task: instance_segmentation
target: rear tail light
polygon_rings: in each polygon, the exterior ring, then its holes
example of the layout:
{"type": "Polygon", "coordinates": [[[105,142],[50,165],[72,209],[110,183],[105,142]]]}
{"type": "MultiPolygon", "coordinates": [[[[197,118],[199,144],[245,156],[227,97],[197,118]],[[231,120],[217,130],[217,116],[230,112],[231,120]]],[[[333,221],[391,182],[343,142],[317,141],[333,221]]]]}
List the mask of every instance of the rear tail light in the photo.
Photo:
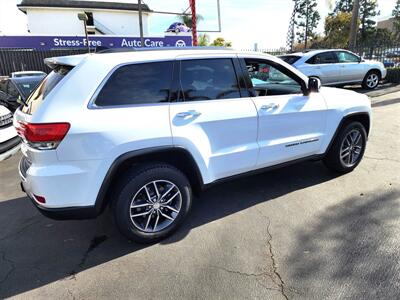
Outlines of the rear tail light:
{"type": "Polygon", "coordinates": [[[18,122],[16,129],[19,135],[32,147],[40,150],[44,150],[55,149],[63,139],[67,133],[70,127],[70,123],[46,123],[38,124],[22,122],[18,122]]]}

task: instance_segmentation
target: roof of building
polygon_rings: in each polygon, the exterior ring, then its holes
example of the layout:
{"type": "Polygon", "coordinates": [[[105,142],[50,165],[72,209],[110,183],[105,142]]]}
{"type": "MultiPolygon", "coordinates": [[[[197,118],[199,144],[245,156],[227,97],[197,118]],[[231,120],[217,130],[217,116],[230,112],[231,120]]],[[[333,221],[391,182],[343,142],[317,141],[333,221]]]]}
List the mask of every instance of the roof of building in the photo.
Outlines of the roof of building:
{"type": "MultiPolygon", "coordinates": [[[[47,7],[52,8],[68,8],[91,9],[119,10],[135,11],[139,11],[139,7],[137,3],[106,2],[96,1],[87,1],[65,0],[22,0],[22,2],[17,5],[19,9],[25,13],[27,8],[47,7]]],[[[150,8],[145,4],[141,4],[142,12],[151,12],[150,8]]]]}

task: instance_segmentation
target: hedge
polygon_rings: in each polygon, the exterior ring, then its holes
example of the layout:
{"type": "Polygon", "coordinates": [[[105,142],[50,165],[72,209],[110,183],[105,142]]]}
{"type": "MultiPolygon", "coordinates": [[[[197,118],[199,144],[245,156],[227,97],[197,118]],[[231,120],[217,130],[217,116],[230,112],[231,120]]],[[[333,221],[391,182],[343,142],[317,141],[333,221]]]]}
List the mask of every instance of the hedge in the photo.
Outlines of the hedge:
{"type": "Polygon", "coordinates": [[[388,82],[395,83],[400,83],[400,67],[396,67],[394,68],[388,68],[387,71],[387,75],[386,79],[388,82]]]}

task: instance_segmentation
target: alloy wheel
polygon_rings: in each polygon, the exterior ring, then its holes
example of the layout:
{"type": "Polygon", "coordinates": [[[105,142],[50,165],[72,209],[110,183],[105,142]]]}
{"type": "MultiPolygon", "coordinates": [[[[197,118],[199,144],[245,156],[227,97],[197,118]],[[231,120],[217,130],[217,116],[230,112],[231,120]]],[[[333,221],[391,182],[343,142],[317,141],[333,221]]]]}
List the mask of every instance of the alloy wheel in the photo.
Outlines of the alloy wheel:
{"type": "Polygon", "coordinates": [[[378,85],[379,81],[379,76],[377,74],[373,73],[372,73],[368,75],[366,82],[368,87],[370,88],[374,88],[378,85]]]}
{"type": "Polygon", "coordinates": [[[342,163],[347,167],[351,167],[355,165],[358,161],[361,155],[363,148],[363,138],[361,132],[357,129],[353,129],[346,135],[342,142],[340,150],[340,158],[342,163]]]}
{"type": "Polygon", "coordinates": [[[153,233],[161,231],[173,223],[179,214],[182,204],[182,197],[181,192],[175,184],[166,180],[156,180],[148,183],[141,187],[131,200],[130,209],[130,217],[134,226],[141,231],[153,233]]]}

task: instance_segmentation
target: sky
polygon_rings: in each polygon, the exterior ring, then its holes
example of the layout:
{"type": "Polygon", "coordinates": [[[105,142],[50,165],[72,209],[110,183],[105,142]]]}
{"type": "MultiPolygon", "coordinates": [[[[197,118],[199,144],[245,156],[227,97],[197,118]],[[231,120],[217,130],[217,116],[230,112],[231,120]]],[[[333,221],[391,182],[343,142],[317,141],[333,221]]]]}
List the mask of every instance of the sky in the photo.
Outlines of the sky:
{"type": "MultiPolygon", "coordinates": [[[[221,36],[233,43],[233,47],[241,49],[252,49],[257,42],[259,49],[270,49],[285,46],[287,30],[293,7],[293,0],[220,0],[222,31],[218,33],[209,33],[211,39],[221,36]]],[[[15,5],[22,0],[0,0],[0,34],[25,34],[27,30],[26,15],[19,11],[15,5]]],[[[218,30],[217,5],[217,0],[197,0],[196,5],[197,13],[203,16],[204,20],[198,24],[198,30],[218,30]]],[[[181,12],[188,7],[189,0],[143,0],[153,11],[160,11],[181,12]]],[[[163,36],[163,32],[172,22],[176,21],[176,16],[157,14],[153,14],[149,21],[149,36],[163,36]]],[[[379,19],[390,16],[397,0],[377,0],[380,12],[379,19]]],[[[323,20],[330,11],[329,3],[335,0],[318,0],[318,10],[322,17],[317,31],[323,33],[323,20]]],[[[104,0],[102,1],[133,2],[128,0],[104,0]]]]}

